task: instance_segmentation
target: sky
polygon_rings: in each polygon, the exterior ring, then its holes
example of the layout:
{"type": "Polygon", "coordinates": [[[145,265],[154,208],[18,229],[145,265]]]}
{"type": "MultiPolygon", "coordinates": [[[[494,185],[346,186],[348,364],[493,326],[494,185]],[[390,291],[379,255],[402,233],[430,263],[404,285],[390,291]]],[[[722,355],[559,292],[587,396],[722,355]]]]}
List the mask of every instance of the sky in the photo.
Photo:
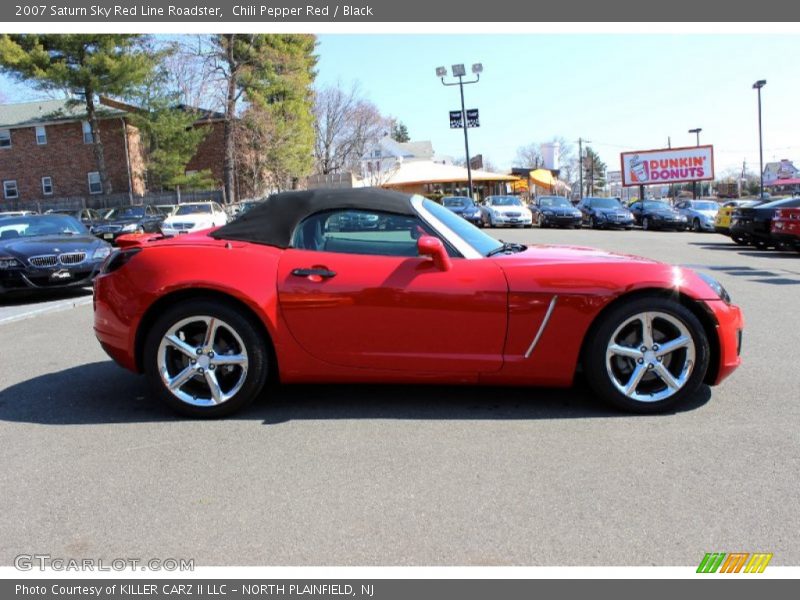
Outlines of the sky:
{"type": "MultiPolygon", "coordinates": [[[[326,34],[319,36],[318,85],[358,83],[363,94],[383,112],[405,122],[413,140],[431,140],[437,153],[459,158],[464,156],[463,132],[449,129],[448,111],[460,109],[458,87],[444,87],[435,75],[435,67],[462,64],[482,63],[485,69],[478,84],[465,86],[466,107],[480,109],[480,127],[469,131],[471,155],[482,154],[501,170],[511,168],[519,147],[561,136],[568,140],[588,139],[610,170],[619,169],[619,152],[666,147],[669,139],[673,147],[693,145],[697,142],[688,129],[701,127],[700,143],[714,145],[717,177],[733,170],[740,171],[745,159],[749,170],[758,172],[758,128],[757,95],[751,84],[762,78],[769,83],[762,89],[764,162],[788,158],[800,165],[800,77],[796,76],[800,35],[695,34],[691,35],[547,34],[516,33],[507,35],[449,34],[415,35],[326,34]]],[[[28,101],[42,96],[38,92],[0,76],[0,99],[5,102],[28,101]]]]}

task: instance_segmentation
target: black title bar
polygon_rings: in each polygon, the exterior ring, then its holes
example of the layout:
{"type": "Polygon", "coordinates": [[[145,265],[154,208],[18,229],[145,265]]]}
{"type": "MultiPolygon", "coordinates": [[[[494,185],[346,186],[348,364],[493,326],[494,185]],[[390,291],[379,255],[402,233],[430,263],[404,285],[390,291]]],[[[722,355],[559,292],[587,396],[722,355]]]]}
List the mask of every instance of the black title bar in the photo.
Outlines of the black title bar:
{"type": "Polygon", "coordinates": [[[134,2],[123,0],[63,0],[56,2],[0,2],[0,23],[29,22],[240,22],[267,23],[342,22],[351,23],[390,22],[524,22],[732,22],[769,22],[779,18],[782,23],[800,20],[800,3],[793,4],[778,0],[762,0],[757,3],[726,3],[724,7],[714,0],[671,0],[664,2],[643,2],[639,0],[611,0],[601,3],[594,0],[573,0],[569,2],[520,2],[516,0],[460,0],[432,2],[428,0],[366,0],[343,3],[314,0],[238,3],[227,0],[147,0],[134,2]]]}

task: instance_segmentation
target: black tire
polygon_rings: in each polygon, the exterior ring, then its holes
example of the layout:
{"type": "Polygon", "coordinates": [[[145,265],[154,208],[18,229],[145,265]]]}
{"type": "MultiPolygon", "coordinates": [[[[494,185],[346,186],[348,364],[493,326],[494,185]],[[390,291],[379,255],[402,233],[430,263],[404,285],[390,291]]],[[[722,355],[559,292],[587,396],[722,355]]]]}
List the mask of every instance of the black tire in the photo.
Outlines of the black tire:
{"type": "Polygon", "coordinates": [[[596,216],[592,216],[591,219],[591,228],[594,229],[599,229],[600,225],[598,220],[596,216]]]}
{"type": "Polygon", "coordinates": [[[650,229],[650,225],[649,220],[647,217],[643,217],[642,220],[642,229],[644,230],[648,230],[650,229]]]}
{"type": "MultiPolygon", "coordinates": [[[[268,343],[261,334],[262,328],[249,314],[226,302],[211,298],[190,300],[170,307],[160,316],[147,333],[143,356],[145,373],[153,393],[178,413],[195,418],[217,418],[230,415],[246,407],[259,395],[267,380],[270,362],[270,355],[268,343]],[[238,391],[227,400],[210,406],[198,406],[182,400],[171,392],[162,379],[159,369],[159,350],[162,340],[169,330],[182,321],[203,315],[212,317],[224,323],[239,336],[247,356],[247,369],[238,391]]],[[[198,375],[183,385],[204,385],[198,375]]],[[[233,377],[236,378],[236,367],[232,367],[233,377]]],[[[218,351],[218,358],[225,355],[218,351]]],[[[220,377],[229,376],[223,373],[220,377]]],[[[222,368],[215,372],[220,373],[222,368]]]]}
{"type": "Polygon", "coordinates": [[[582,363],[588,383],[598,395],[613,406],[626,411],[647,414],[667,411],[679,405],[695,393],[702,384],[709,366],[710,354],[709,342],[703,326],[689,309],[675,301],[657,296],[645,296],[632,301],[621,303],[600,317],[590,330],[584,348],[582,363]],[[665,313],[681,322],[690,333],[694,346],[694,365],[691,373],[681,388],[665,399],[650,402],[634,399],[627,396],[616,387],[606,366],[606,351],[617,328],[636,315],[644,312],[654,312],[665,313]]]}
{"type": "Polygon", "coordinates": [[[537,224],[540,229],[542,229],[546,227],[545,223],[544,218],[541,213],[537,216],[537,224]]]}

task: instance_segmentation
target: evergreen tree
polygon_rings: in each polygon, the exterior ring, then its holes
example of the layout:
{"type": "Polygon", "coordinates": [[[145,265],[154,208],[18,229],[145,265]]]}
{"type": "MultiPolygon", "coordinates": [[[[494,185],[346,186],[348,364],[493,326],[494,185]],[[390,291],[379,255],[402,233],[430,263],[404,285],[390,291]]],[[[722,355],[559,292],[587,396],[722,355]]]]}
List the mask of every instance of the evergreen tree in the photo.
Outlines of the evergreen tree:
{"type": "Polygon", "coordinates": [[[102,95],[124,97],[143,82],[152,71],[160,57],[147,46],[147,36],[132,34],[2,34],[0,38],[0,70],[22,81],[31,82],[39,89],[65,91],[85,106],[87,119],[91,126],[94,153],[104,193],[111,192],[98,120],[97,96],[102,95]]]}
{"type": "Polygon", "coordinates": [[[392,139],[398,142],[409,142],[410,138],[407,126],[403,122],[397,121],[393,126],[391,135],[392,139]]]}
{"type": "Polygon", "coordinates": [[[222,74],[224,84],[225,114],[224,128],[225,154],[223,167],[226,196],[229,202],[235,199],[236,140],[235,127],[241,97],[270,116],[275,133],[274,140],[281,140],[282,148],[265,150],[284,151],[278,162],[297,177],[307,174],[313,165],[313,100],[311,88],[315,75],[316,57],[313,53],[317,41],[313,35],[299,34],[220,34],[211,37],[211,49],[206,55],[214,70],[222,74]]]}

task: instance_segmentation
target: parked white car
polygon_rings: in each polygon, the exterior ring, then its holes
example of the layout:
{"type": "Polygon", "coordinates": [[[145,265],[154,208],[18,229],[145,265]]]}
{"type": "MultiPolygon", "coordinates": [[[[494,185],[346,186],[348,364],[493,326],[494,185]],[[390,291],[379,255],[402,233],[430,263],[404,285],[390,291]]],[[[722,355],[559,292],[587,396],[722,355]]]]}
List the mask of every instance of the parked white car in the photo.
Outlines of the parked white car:
{"type": "Polygon", "coordinates": [[[490,227],[507,226],[532,227],[532,213],[524,204],[521,199],[515,196],[488,196],[485,200],[481,207],[482,218],[483,224],[490,227]]]}
{"type": "Polygon", "coordinates": [[[228,216],[222,207],[216,202],[181,203],[170,216],[164,220],[161,226],[161,230],[164,235],[169,237],[224,225],[228,222],[228,216]]]}

